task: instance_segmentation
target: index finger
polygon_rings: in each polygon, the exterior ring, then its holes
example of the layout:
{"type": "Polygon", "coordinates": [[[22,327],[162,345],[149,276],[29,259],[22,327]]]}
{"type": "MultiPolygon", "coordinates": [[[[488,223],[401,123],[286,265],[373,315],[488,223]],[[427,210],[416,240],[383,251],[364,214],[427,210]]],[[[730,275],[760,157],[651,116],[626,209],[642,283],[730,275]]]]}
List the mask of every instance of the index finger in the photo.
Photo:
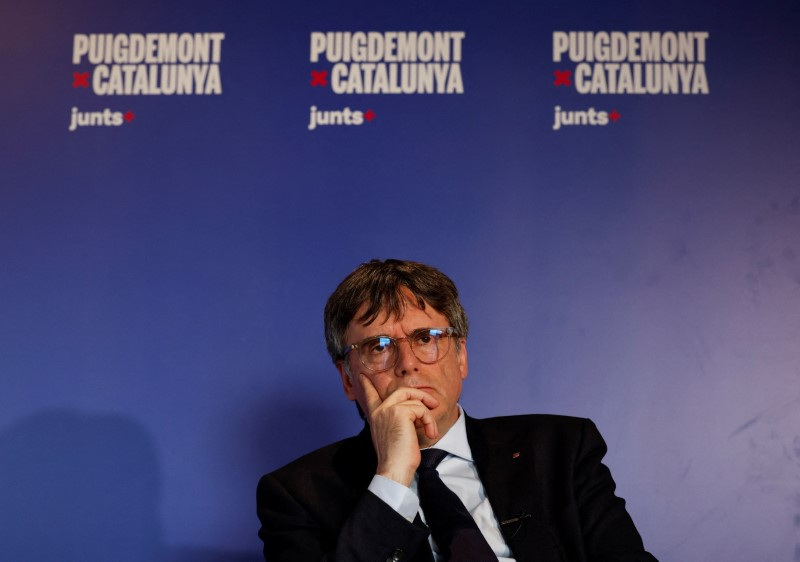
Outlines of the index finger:
{"type": "Polygon", "coordinates": [[[374,385],[367,375],[363,373],[359,373],[359,378],[363,388],[366,401],[366,405],[368,410],[365,414],[369,414],[382,404],[383,401],[380,397],[374,385]]]}
{"type": "Polygon", "coordinates": [[[434,396],[422,389],[410,387],[401,387],[394,391],[381,402],[391,404],[403,402],[409,400],[418,400],[429,409],[437,408],[440,402],[434,396]]]}

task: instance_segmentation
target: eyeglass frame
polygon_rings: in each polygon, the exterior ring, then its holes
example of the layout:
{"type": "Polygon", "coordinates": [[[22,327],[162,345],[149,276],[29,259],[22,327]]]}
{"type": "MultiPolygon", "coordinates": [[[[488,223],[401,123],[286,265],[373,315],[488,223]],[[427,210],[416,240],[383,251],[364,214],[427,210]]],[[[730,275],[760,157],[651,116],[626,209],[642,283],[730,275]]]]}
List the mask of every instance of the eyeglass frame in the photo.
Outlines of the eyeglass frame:
{"type": "Polygon", "coordinates": [[[432,362],[428,362],[418,357],[414,351],[414,347],[411,342],[410,338],[422,331],[440,330],[444,333],[439,337],[444,337],[448,338],[459,337],[455,328],[451,327],[439,328],[441,327],[422,327],[414,330],[407,336],[399,338],[395,338],[387,335],[379,334],[365,338],[355,343],[348,345],[342,353],[341,357],[344,362],[347,358],[348,354],[366,342],[378,338],[384,338],[388,339],[396,345],[398,350],[392,365],[380,370],[376,370],[366,365],[360,353],[358,355],[360,363],[367,369],[373,373],[381,373],[390,370],[395,367],[400,356],[399,352],[400,342],[404,341],[408,342],[412,354],[416,359],[424,364],[432,365],[437,363],[449,353],[450,346],[444,354],[440,355],[432,362]]]}

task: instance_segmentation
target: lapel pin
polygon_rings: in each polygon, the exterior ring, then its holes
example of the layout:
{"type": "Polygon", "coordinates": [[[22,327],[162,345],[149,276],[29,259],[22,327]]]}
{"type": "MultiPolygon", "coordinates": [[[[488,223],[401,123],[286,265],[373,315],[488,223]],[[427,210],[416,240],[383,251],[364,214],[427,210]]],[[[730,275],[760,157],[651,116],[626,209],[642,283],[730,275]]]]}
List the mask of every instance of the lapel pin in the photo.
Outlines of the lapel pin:
{"type": "Polygon", "coordinates": [[[515,459],[520,457],[520,452],[514,452],[512,455],[512,459],[515,459]]]}

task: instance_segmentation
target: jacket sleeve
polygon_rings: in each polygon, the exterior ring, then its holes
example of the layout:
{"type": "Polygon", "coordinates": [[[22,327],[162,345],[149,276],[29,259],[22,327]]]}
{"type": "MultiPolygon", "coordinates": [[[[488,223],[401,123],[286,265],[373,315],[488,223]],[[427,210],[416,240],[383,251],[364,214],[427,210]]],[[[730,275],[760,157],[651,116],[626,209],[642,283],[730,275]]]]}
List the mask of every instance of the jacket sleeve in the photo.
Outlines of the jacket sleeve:
{"type": "Polygon", "coordinates": [[[367,489],[352,508],[340,505],[323,505],[310,499],[314,494],[307,490],[287,486],[273,473],[263,477],[259,483],[257,493],[257,512],[262,525],[259,534],[264,544],[264,557],[267,562],[330,561],[362,561],[367,562],[412,560],[421,548],[427,548],[428,531],[418,518],[412,524],[367,489]]]}

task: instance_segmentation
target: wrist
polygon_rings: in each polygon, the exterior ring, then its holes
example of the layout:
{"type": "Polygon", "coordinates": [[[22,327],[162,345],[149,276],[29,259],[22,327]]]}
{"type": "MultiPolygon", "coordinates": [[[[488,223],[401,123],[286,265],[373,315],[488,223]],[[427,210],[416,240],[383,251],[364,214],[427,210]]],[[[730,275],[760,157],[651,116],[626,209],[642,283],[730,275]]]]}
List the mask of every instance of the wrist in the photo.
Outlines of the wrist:
{"type": "Polygon", "coordinates": [[[406,467],[384,466],[379,465],[376,471],[376,475],[392,480],[409,488],[413,480],[416,471],[416,467],[406,467]]]}

